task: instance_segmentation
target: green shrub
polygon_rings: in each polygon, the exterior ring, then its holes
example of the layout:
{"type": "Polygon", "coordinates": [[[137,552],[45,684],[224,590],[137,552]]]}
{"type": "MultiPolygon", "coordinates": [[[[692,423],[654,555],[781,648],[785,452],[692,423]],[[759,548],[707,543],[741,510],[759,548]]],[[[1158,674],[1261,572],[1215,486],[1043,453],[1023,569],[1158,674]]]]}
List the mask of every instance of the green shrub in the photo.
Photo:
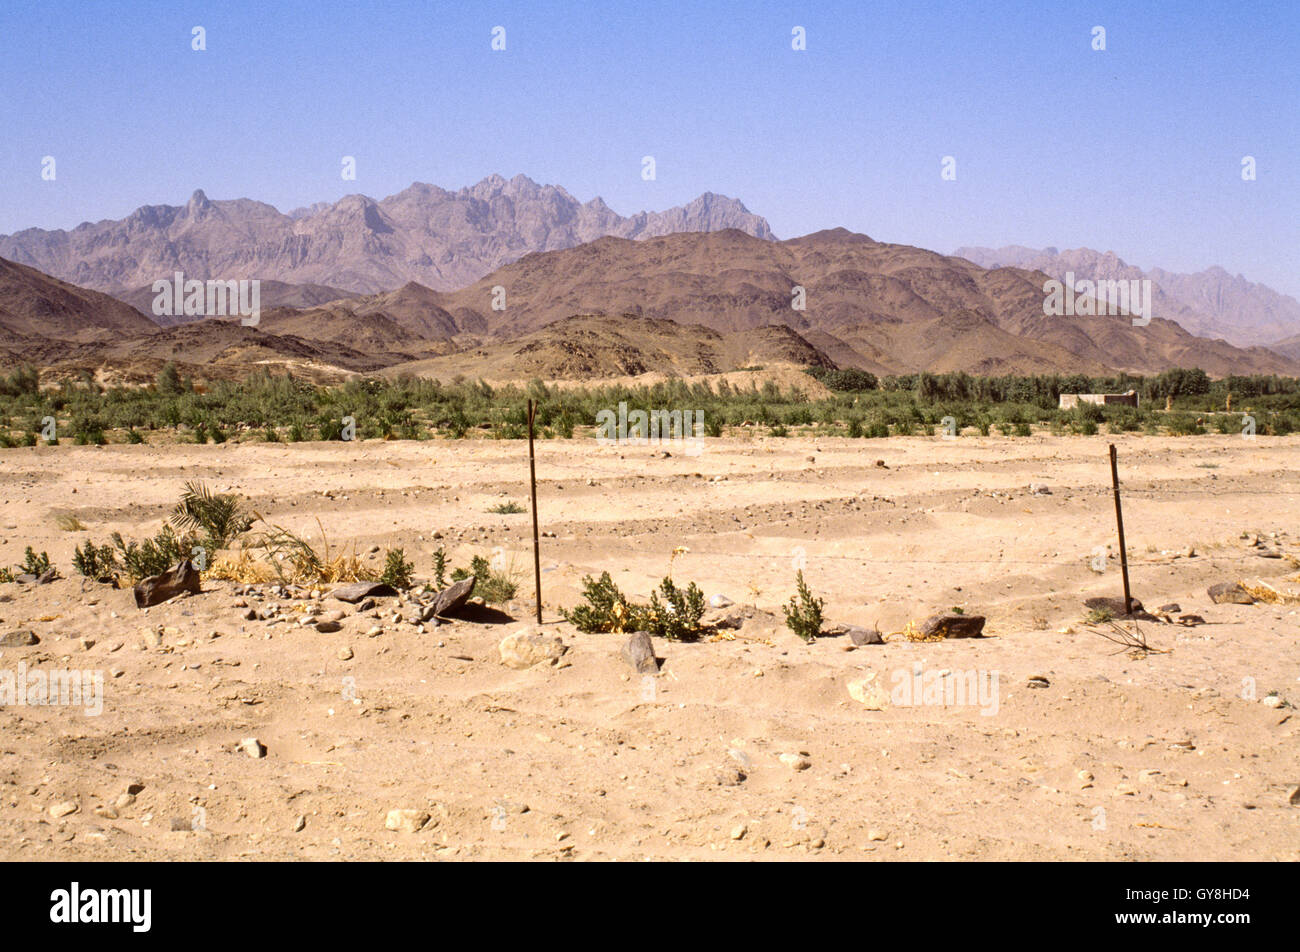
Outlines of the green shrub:
{"type": "Polygon", "coordinates": [[[42,551],[38,556],[30,545],[25,548],[24,561],[21,566],[23,573],[40,576],[50,569],[50,561],[47,553],[42,551]]]}
{"type": "Polygon", "coordinates": [[[811,642],[820,634],[823,621],[823,600],[816,598],[806,584],[801,569],[796,576],[796,596],[792,596],[784,610],[787,626],[799,637],[807,642],[811,642]]]}
{"type": "Polygon", "coordinates": [[[414,569],[414,565],[406,560],[402,548],[388,550],[386,554],[386,562],[384,571],[380,578],[380,581],[397,589],[408,589],[412,583],[411,573],[414,569]]]}
{"type": "Polygon", "coordinates": [[[588,575],[583,578],[583,598],[586,604],[581,604],[572,610],[561,609],[562,617],[583,632],[592,633],[606,632],[619,633],[645,630],[645,608],[630,603],[617,587],[608,572],[603,572],[597,581],[588,575]]]}
{"type": "Polygon", "coordinates": [[[518,587],[511,570],[500,571],[494,570],[486,558],[480,555],[472,556],[470,569],[458,568],[452,573],[452,579],[457,582],[474,574],[476,580],[474,594],[483,598],[486,603],[501,604],[515,597],[518,587]]]}
{"type": "Polygon", "coordinates": [[[673,640],[687,641],[697,639],[702,632],[700,621],[705,609],[704,594],[694,582],[690,582],[685,590],[679,589],[668,576],[661,581],[659,591],[651,593],[650,606],[645,617],[646,630],[653,634],[673,640]]]}
{"type": "Polygon", "coordinates": [[[434,582],[438,590],[440,591],[446,588],[448,584],[446,574],[448,564],[445,550],[441,545],[434,553],[434,582]]]}
{"type": "Polygon", "coordinates": [[[139,580],[165,572],[182,560],[191,558],[196,541],[192,536],[178,537],[170,525],[165,524],[153,539],[126,542],[118,531],[109,537],[120,554],[120,560],[126,575],[133,580],[139,580]]]}
{"type": "Polygon", "coordinates": [[[108,581],[119,571],[119,565],[113,547],[108,544],[96,547],[88,538],[82,546],[74,549],[73,566],[80,575],[98,581],[108,581]]]}

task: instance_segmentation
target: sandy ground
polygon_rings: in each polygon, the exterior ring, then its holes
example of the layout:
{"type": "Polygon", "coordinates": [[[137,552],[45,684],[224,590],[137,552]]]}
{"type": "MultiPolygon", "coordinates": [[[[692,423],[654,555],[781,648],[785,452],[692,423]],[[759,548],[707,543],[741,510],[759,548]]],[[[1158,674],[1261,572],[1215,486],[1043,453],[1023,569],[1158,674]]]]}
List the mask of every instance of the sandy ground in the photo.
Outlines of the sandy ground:
{"type": "Polygon", "coordinates": [[[490,441],[16,449],[0,451],[0,563],[20,562],[24,545],[46,550],[67,578],[45,586],[0,584],[0,633],[29,628],[40,644],[0,650],[0,671],[70,668],[104,673],[102,714],[67,705],[0,707],[0,856],[5,859],[474,858],[609,859],[1300,859],[1300,808],[1287,802],[1299,779],[1300,605],[1213,605],[1205,592],[1212,582],[1264,579],[1280,587],[1298,571],[1292,558],[1261,558],[1254,539],[1291,557],[1300,555],[1300,438],[1118,438],[1134,594],[1152,608],[1174,601],[1206,625],[1144,624],[1156,654],[1133,658],[1087,629],[1083,597],[1120,593],[1105,438],[706,439],[703,450],[558,441],[538,443],[542,557],[546,628],[571,646],[560,665],[514,670],[499,663],[497,642],[527,624],[532,595],[529,514],[489,515],[506,498],[527,505],[526,443],[490,441]],[[523,579],[509,624],[458,623],[420,633],[384,599],[375,618],[325,597],[322,605],[350,612],[337,633],[244,619],[245,603],[306,604],[236,595],[234,582],[206,581],[205,593],[140,612],[128,591],[81,581],[71,570],[72,546],[87,536],[153,534],[189,478],[242,493],[271,521],[361,547],[403,545],[427,578],[438,532],[457,565],[498,548],[523,579]],[[625,591],[643,596],[670,568],[675,578],[759,609],[734,639],[659,645],[663,672],[646,681],[618,657],[622,636],[578,634],[556,612],[575,603],[582,574],[609,570],[625,591]],[[804,645],[778,622],[798,563],[827,604],[827,620],[897,630],[953,605],[987,616],[986,638],[848,648],[842,636],[804,645]],[[923,676],[945,671],[999,680],[983,704],[889,703],[870,711],[846,687],[871,672],[888,691],[919,666],[923,676]],[[385,829],[391,808],[430,814],[418,833],[385,829]],[[267,747],[260,760],[234,749],[252,735],[267,747]],[[57,514],[73,513],[88,531],[60,531],[57,514]],[[1113,548],[1103,573],[1092,571],[1097,546],[1113,548]]]}

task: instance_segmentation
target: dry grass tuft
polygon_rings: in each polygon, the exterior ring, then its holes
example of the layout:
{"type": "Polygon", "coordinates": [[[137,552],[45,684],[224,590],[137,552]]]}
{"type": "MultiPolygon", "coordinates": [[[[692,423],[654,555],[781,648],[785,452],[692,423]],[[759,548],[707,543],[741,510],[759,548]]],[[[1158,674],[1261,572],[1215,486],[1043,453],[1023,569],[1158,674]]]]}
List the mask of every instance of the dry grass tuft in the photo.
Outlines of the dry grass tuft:
{"type": "Polygon", "coordinates": [[[64,512],[60,512],[55,514],[54,520],[59,529],[66,532],[76,532],[85,531],[87,527],[72,513],[64,512]]]}
{"type": "Polygon", "coordinates": [[[925,642],[936,642],[944,640],[942,633],[929,636],[925,635],[921,629],[917,626],[914,620],[909,620],[905,627],[900,631],[890,633],[885,640],[893,640],[900,637],[905,640],[918,643],[925,642]]]}
{"type": "MultiPolygon", "coordinates": [[[[1300,604],[1300,593],[1292,591],[1280,591],[1262,580],[1257,579],[1256,584],[1252,585],[1243,581],[1238,584],[1258,601],[1273,604],[1300,604]]],[[[1300,580],[1300,576],[1295,579],[1289,579],[1286,581],[1293,581],[1300,580]]]]}
{"type": "Polygon", "coordinates": [[[260,584],[277,580],[277,574],[269,564],[257,561],[250,549],[244,548],[231,555],[217,557],[203,574],[205,578],[230,580],[243,584],[260,584]]]}
{"type": "Polygon", "coordinates": [[[355,542],[350,550],[332,548],[323,527],[318,519],[322,542],[318,548],[301,536],[283,527],[267,523],[268,529],[249,544],[232,555],[217,558],[206,573],[207,577],[232,580],[246,584],[272,582],[306,584],[324,584],[377,580],[378,574],[365,564],[355,551],[355,542]]]}

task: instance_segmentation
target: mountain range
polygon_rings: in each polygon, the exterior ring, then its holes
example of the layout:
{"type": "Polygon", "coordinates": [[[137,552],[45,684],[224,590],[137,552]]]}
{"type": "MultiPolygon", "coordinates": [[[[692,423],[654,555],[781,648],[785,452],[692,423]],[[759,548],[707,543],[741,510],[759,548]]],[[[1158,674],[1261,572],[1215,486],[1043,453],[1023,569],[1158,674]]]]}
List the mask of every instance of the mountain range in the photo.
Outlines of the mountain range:
{"type": "Polygon", "coordinates": [[[564,250],[530,253],[457,291],[438,291],[413,281],[381,293],[347,296],[305,307],[265,306],[256,327],[217,317],[162,329],[123,303],[10,262],[1,269],[0,346],[12,356],[71,372],[88,370],[125,381],[147,380],[165,361],[176,361],[197,378],[238,378],[255,365],[288,369],[320,381],[382,371],[447,377],[493,375],[496,379],[621,377],[649,372],[677,374],[722,373],[760,364],[855,367],[881,374],[959,371],[981,374],[1153,372],[1176,366],[1202,368],[1212,375],[1262,373],[1300,375],[1300,360],[1265,349],[1199,338],[1158,314],[1147,326],[1134,326],[1129,315],[1053,316],[1044,313],[1044,273],[1011,267],[986,269],[964,258],[883,242],[839,228],[781,241],[729,230],[688,232],[634,240],[608,236],[564,250]]]}
{"type": "MultiPolygon", "coordinates": [[[[762,239],[772,238],[768,223],[734,199],[706,192],[685,206],[623,217],[597,197],[583,204],[558,185],[540,185],[521,174],[509,179],[494,175],[454,192],[420,182],[380,201],[358,194],[284,214],[269,204],[248,199],[212,200],[198,189],[185,205],[142,206],[124,219],[84,223],[69,231],[30,229],[0,237],[0,257],[34,267],[64,280],[140,302],[155,281],[182,272],[187,279],[257,279],[293,285],[316,285],[351,293],[380,293],[413,281],[436,290],[455,290],[530,252],[570,248],[608,234],[636,240],[676,232],[737,228],[762,239]]],[[[292,299],[268,297],[263,303],[293,305],[292,299]]]]}
{"type": "Polygon", "coordinates": [[[1013,245],[997,249],[964,246],[953,253],[987,268],[1012,267],[1041,271],[1058,280],[1064,280],[1067,272],[1072,272],[1077,280],[1151,280],[1156,311],[1198,336],[1223,339],[1238,346],[1271,345],[1285,338],[1300,335],[1300,301],[1216,266],[1194,273],[1174,273],[1156,267],[1146,271],[1126,263],[1114,253],[1084,248],[1061,251],[1054,247],[1036,249],[1013,245]]]}

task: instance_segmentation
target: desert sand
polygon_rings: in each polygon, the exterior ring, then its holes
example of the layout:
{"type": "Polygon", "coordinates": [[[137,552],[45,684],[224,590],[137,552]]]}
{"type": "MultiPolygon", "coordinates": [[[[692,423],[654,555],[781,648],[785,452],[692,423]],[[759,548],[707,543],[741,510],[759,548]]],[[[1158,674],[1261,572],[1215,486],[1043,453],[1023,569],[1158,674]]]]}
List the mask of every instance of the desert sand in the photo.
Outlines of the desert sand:
{"type": "Polygon", "coordinates": [[[1213,604],[1205,591],[1213,582],[1262,580],[1282,591],[1297,589],[1300,438],[1117,436],[1134,594],[1151,610],[1172,602],[1206,624],[1140,623],[1156,654],[1120,652],[1085,621],[1084,597],[1121,594],[1105,438],[1034,438],[707,439],[701,449],[547,441],[537,443],[544,626],[569,646],[560,663],[516,670],[501,664],[497,642],[533,623],[530,514],[488,514],[507,499],[528,507],[526,442],[462,441],[19,448],[0,451],[0,563],[20,563],[25,545],[47,551],[65,578],[47,585],[0,584],[0,633],[30,629],[40,644],[0,649],[0,671],[69,668],[104,672],[101,714],[69,706],[0,706],[0,856],[7,860],[337,859],[1300,860],[1300,809],[1287,800],[1299,781],[1300,603],[1213,604]],[[321,606],[348,612],[337,633],[245,618],[249,606],[307,604],[209,579],[202,594],[140,611],[130,593],[76,577],[70,554],[83,538],[153,535],[188,479],[242,494],[267,520],[359,550],[402,545],[426,579],[439,543],[457,566],[497,550],[520,571],[520,591],[505,624],[456,623],[417,632],[396,599],[381,599],[375,615],[323,596],[321,606]],[[581,576],[608,570],[626,593],[644,597],[665,573],[731,599],[747,618],[739,632],[690,644],[656,641],[663,671],[647,682],[618,655],[625,635],[577,633],[557,612],[577,603],[581,576]],[[847,687],[872,673],[887,690],[914,669],[997,675],[996,705],[859,703],[847,687]],[[827,622],[880,627],[888,643],[852,648],[844,636],[803,644],[782,623],[797,564],[826,604],[827,622]],[[987,618],[984,638],[914,643],[896,633],[954,605],[987,618]],[[418,832],[385,829],[395,808],[430,816],[418,832]],[[62,532],[54,518],[70,512],[87,531],[62,532]],[[249,736],[266,748],[259,759],[236,748],[249,736]],[[1098,547],[1110,545],[1103,572],[1093,571],[1098,547]]]}

